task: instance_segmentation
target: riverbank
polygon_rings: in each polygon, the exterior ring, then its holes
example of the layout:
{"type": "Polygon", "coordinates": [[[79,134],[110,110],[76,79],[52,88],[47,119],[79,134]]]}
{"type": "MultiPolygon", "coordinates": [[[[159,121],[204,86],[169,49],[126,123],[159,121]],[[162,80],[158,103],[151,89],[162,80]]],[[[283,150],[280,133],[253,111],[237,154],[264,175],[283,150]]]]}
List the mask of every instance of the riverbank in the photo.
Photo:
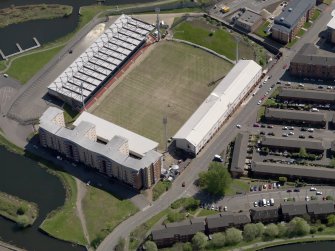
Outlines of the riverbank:
{"type": "Polygon", "coordinates": [[[38,208],[36,204],[31,202],[26,201],[14,196],[1,192],[0,193],[0,215],[8,219],[17,223],[19,227],[24,228],[32,225],[37,218],[38,214],[38,208]]]}
{"type": "Polygon", "coordinates": [[[41,4],[39,5],[33,5],[15,6],[8,8],[0,9],[0,28],[2,28],[12,24],[16,24],[21,23],[28,21],[44,19],[52,19],[56,18],[65,17],[71,15],[73,10],[72,6],[55,4],[41,4]]]}

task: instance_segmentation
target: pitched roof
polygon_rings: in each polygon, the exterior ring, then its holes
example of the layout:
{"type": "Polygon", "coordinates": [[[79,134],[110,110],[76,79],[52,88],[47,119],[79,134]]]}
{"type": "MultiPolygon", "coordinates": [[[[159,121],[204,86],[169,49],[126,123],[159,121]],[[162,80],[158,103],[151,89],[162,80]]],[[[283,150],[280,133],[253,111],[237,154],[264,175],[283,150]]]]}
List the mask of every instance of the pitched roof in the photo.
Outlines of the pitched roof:
{"type": "Polygon", "coordinates": [[[251,218],[254,220],[262,220],[273,219],[278,218],[278,208],[276,207],[262,207],[258,208],[254,208],[250,210],[251,218]]]}
{"type": "Polygon", "coordinates": [[[314,44],[305,44],[296,54],[291,61],[291,64],[296,64],[294,63],[301,64],[307,64],[312,66],[319,65],[326,67],[330,67],[335,66],[335,57],[330,54],[325,55],[320,52],[315,46],[314,44]]]}
{"type": "Polygon", "coordinates": [[[306,202],[304,201],[300,202],[285,202],[281,204],[282,214],[286,214],[290,216],[292,216],[303,215],[307,213],[306,202]]]}
{"type": "Polygon", "coordinates": [[[232,160],[231,165],[231,171],[234,172],[238,172],[243,173],[244,169],[245,162],[247,154],[247,150],[249,138],[249,133],[245,132],[241,133],[239,133],[236,138],[235,141],[234,147],[232,160]]]}
{"type": "Polygon", "coordinates": [[[315,215],[322,214],[330,214],[335,212],[334,206],[334,202],[329,200],[330,201],[311,201],[307,203],[307,209],[308,213],[311,213],[315,215]]]}
{"type": "Polygon", "coordinates": [[[322,122],[326,121],[326,113],[322,112],[299,111],[295,110],[279,109],[271,108],[267,108],[265,112],[265,117],[268,118],[282,119],[299,121],[314,122],[322,122]]]}
{"type": "Polygon", "coordinates": [[[282,30],[288,32],[296,26],[301,18],[305,15],[307,11],[311,9],[316,4],[316,0],[291,0],[278,16],[274,19],[274,24],[273,28],[282,30]]]}
{"type": "Polygon", "coordinates": [[[164,226],[160,226],[153,230],[152,231],[152,236],[154,241],[156,240],[168,238],[172,238],[177,235],[185,236],[197,234],[195,233],[200,232],[204,232],[205,230],[205,226],[203,220],[199,221],[195,220],[185,220],[185,221],[174,223],[167,224],[164,226]]]}
{"type": "Polygon", "coordinates": [[[292,148],[296,148],[298,149],[302,147],[306,148],[308,150],[324,150],[325,148],[323,144],[323,141],[315,139],[310,139],[290,138],[276,137],[264,136],[261,141],[261,144],[264,146],[283,147],[292,148]]]}
{"type": "Polygon", "coordinates": [[[335,102],[335,92],[331,91],[308,90],[303,89],[283,88],[282,88],[278,96],[284,98],[289,98],[304,99],[317,100],[324,101],[335,102]]]}
{"type": "Polygon", "coordinates": [[[297,165],[293,165],[281,164],[265,162],[252,162],[251,168],[252,172],[266,174],[285,175],[302,177],[303,178],[313,178],[318,179],[331,180],[335,181],[335,170],[330,168],[317,167],[297,165]]]}
{"type": "Polygon", "coordinates": [[[207,217],[207,221],[208,227],[209,229],[218,228],[222,228],[231,226],[231,224],[236,225],[242,224],[246,224],[251,222],[250,215],[248,212],[232,213],[228,212],[230,213],[222,213],[210,216],[207,217]]]}

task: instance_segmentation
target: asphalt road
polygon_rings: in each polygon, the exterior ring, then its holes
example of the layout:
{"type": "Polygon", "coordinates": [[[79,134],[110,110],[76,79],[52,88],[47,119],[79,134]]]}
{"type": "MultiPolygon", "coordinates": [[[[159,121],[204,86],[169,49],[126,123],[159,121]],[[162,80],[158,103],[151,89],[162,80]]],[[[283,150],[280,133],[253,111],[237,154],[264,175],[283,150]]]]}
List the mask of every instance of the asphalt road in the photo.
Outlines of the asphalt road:
{"type": "Polygon", "coordinates": [[[270,86],[278,81],[284,73],[286,69],[282,69],[284,65],[289,65],[289,63],[297,51],[307,42],[316,41],[319,32],[325,29],[326,24],[331,18],[330,13],[334,6],[334,2],[319,18],[310,29],[294,46],[291,50],[284,50],[284,55],[271,70],[268,74],[273,76],[263,87],[258,90],[255,96],[248,99],[239,109],[235,114],[215,136],[196,158],[191,163],[187,169],[175,180],[170,190],[162,196],[149,207],[129,218],[116,227],[112,233],[107,236],[97,249],[99,251],[109,251],[113,249],[121,237],[126,238],[136,227],[145,222],[153,216],[168,207],[172,202],[181,197],[186,196],[192,196],[198,190],[194,188],[193,182],[197,179],[199,172],[206,170],[214,155],[223,152],[236,135],[238,131],[235,124],[248,125],[253,124],[256,120],[257,108],[258,110],[257,101],[263,96],[270,86]],[[186,187],[184,188],[180,185],[184,180],[186,187]]]}

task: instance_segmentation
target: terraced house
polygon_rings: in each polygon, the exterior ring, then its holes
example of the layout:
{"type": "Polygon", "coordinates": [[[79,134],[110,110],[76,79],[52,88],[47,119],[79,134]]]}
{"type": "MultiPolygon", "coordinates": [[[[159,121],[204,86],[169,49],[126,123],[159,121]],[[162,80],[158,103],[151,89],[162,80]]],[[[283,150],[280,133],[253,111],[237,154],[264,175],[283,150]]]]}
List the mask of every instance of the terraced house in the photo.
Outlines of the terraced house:
{"type": "Polygon", "coordinates": [[[65,125],[63,110],[53,107],[49,107],[40,118],[39,136],[41,144],[56,151],[74,161],[79,162],[111,177],[117,178],[136,189],[148,188],[158,181],[160,177],[162,161],[162,155],[156,151],[158,143],[134,133],[125,129],[86,112],[82,113],[69,129],[65,125]]]}
{"type": "Polygon", "coordinates": [[[274,24],[272,27],[272,37],[282,43],[287,43],[291,42],[298,33],[303,24],[308,21],[314,12],[314,8],[316,4],[316,0],[291,0],[286,7],[284,7],[281,14],[277,16],[274,20],[274,24]]]}

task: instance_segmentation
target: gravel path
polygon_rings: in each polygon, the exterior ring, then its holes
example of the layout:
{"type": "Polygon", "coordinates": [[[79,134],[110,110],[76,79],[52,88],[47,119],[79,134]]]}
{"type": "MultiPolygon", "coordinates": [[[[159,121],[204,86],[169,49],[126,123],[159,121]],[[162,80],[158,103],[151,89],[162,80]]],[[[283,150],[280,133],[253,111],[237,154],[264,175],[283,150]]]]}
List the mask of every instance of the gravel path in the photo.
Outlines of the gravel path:
{"type": "Polygon", "coordinates": [[[80,220],[84,234],[87,243],[90,243],[90,240],[89,235],[87,229],[86,221],[84,213],[82,207],[82,201],[87,191],[86,186],[83,182],[76,178],[75,178],[77,186],[77,197],[76,202],[77,214],[80,220]]]}

